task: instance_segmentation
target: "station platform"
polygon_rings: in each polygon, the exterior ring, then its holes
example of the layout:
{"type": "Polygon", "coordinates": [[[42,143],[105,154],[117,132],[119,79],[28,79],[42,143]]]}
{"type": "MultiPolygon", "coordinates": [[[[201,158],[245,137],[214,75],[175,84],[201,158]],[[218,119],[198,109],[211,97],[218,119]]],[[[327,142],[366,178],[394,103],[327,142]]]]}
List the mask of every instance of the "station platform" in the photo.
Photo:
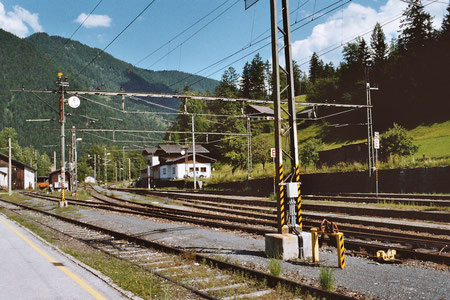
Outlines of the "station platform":
{"type": "Polygon", "coordinates": [[[25,229],[0,214],[0,299],[78,299],[82,300],[93,299],[129,299],[116,289],[72,259],[64,255],[25,229]]]}

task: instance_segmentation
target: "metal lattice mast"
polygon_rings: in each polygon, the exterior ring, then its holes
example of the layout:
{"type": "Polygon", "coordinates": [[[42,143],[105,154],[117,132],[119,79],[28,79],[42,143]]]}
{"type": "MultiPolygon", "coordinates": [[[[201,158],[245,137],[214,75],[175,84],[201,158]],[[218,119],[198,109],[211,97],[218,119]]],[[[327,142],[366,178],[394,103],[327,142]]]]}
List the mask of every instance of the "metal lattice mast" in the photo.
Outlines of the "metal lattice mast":
{"type": "MultiPolygon", "coordinates": [[[[284,184],[287,180],[298,183],[297,210],[297,221],[300,228],[302,223],[300,189],[299,181],[300,180],[298,154],[297,129],[295,109],[293,69],[291,51],[291,47],[289,17],[289,7],[288,0],[282,0],[282,14],[283,28],[279,28],[277,20],[277,0],[271,0],[271,26],[272,48],[273,82],[272,95],[274,104],[275,124],[276,171],[277,201],[278,218],[277,225],[278,232],[283,233],[287,233],[289,229],[286,223],[286,197],[284,184]],[[282,128],[281,109],[288,115],[289,125],[289,149],[282,150],[282,128]],[[284,160],[283,155],[287,156],[291,163],[291,170],[285,178],[283,166],[284,160]],[[281,105],[281,95],[287,91],[288,112],[281,105]],[[280,69],[285,76],[287,85],[283,90],[280,90],[280,69]],[[279,63],[279,52],[284,50],[285,64],[285,68],[282,68],[279,63]],[[283,45],[281,50],[278,45],[278,32],[283,36],[283,45]]],[[[294,228],[297,224],[291,224],[294,228]]]]}

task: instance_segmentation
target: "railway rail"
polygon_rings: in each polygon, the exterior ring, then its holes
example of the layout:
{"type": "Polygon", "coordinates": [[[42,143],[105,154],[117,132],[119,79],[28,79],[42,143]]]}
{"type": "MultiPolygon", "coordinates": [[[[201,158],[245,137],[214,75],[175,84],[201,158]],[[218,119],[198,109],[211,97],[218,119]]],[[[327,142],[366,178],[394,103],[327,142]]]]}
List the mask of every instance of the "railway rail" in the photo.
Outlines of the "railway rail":
{"type": "MultiPolygon", "coordinates": [[[[303,295],[311,295],[315,297],[330,299],[354,299],[345,295],[327,291],[287,279],[226,262],[221,261],[214,258],[172,247],[113,230],[59,215],[33,207],[5,200],[0,201],[18,207],[28,212],[32,212],[46,216],[45,223],[40,224],[58,231],[107,254],[131,263],[153,274],[180,286],[205,299],[232,299],[249,298],[268,299],[279,298],[276,289],[280,286],[287,288],[293,293],[300,291],[303,295]]],[[[16,208],[13,212],[20,213],[16,208]]]]}
{"type": "MultiPolygon", "coordinates": [[[[72,199],[68,200],[73,204],[110,210],[122,213],[127,213],[192,223],[205,226],[236,230],[263,235],[274,231],[276,224],[275,220],[259,219],[255,215],[251,218],[236,217],[242,212],[235,210],[230,210],[225,213],[217,213],[212,206],[195,207],[196,210],[179,209],[146,203],[139,203],[114,196],[99,193],[94,191],[92,195],[98,202],[89,202],[72,199]]],[[[374,255],[379,250],[395,249],[402,258],[412,258],[450,265],[450,258],[448,254],[450,242],[448,238],[424,236],[402,232],[397,232],[387,229],[358,227],[352,224],[339,226],[346,236],[346,248],[358,252],[363,249],[370,255],[374,255]]],[[[304,219],[304,229],[308,230],[312,227],[320,226],[321,219],[312,220],[304,219]]],[[[50,199],[45,195],[27,194],[36,197],[50,199]]],[[[52,201],[59,201],[57,197],[53,197],[52,201]]],[[[275,217],[268,214],[264,217],[275,217]]]]}
{"type": "MultiPolygon", "coordinates": [[[[370,228],[358,226],[351,223],[355,220],[342,217],[333,217],[333,221],[341,221],[345,224],[338,227],[345,233],[346,239],[346,248],[357,251],[364,249],[369,252],[375,253],[379,250],[395,249],[399,255],[405,258],[413,258],[443,263],[450,265],[450,256],[448,256],[450,241],[447,237],[433,237],[404,232],[418,231],[428,232],[432,231],[430,227],[413,226],[409,225],[388,224],[380,222],[357,220],[360,224],[359,225],[371,226],[370,228]],[[390,227],[396,227],[402,232],[395,232],[390,227]],[[354,241],[347,238],[349,237],[355,239],[354,241]],[[415,249],[421,249],[417,252],[415,249]]],[[[251,216],[255,219],[258,215],[266,221],[260,224],[268,226],[275,226],[275,215],[266,212],[265,214],[248,212],[249,206],[241,206],[241,211],[234,209],[216,207],[220,198],[214,197],[209,197],[209,205],[195,203],[204,200],[194,200],[193,196],[185,198],[184,192],[181,198],[177,192],[155,192],[159,196],[163,195],[166,197],[175,195],[176,201],[182,202],[183,206],[187,206],[199,209],[220,212],[225,216],[226,214],[251,216]]],[[[323,219],[304,212],[304,227],[307,231],[312,227],[318,227],[323,219]]],[[[435,228],[433,233],[445,236],[450,236],[450,231],[444,229],[440,230],[435,228]]],[[[131,203],[131,201],[122,198],[111,196],[107,196],[118,201],[131,203]]],[[[149,204],[140,204],[147,207],[149,204]]],[[[153,190],[148,193],[154,194],[153,190]]],[[[236,199],[231,200],[234,204],[236,199]]],[[[252,203],[257,200],[251,200],[252,203]]],[[[268,232],[259,232],[263,234],[268,232]]]]}

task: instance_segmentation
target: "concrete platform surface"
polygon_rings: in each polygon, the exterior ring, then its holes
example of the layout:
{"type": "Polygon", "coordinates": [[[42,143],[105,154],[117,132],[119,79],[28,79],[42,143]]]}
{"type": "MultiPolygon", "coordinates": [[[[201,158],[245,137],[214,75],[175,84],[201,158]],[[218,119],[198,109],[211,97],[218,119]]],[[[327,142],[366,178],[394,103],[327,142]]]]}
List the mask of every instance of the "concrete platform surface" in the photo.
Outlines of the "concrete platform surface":
{"type": "Polygon", "coordinates": [[[84,300],[93,299],[129,299],[104,281],[59,252],[14,222],[0,214],[0,299],[80,299],[84,300]]]}

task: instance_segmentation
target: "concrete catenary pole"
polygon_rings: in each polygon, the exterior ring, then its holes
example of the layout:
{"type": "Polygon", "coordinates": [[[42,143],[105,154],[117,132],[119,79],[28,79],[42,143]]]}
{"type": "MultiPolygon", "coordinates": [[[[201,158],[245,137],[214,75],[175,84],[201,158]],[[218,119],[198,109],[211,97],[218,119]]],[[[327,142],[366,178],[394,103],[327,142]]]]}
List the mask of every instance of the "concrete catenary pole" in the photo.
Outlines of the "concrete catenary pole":
{"type": "Polygon", "coordinates": [[[37,155],[37,150],[35,150],[35,165],[36,171],[35,175],[34,188],[37,189],[37,178],[38,170],[37,155]]]}
{"type": "Polygon", "coordinates": [[[97,164],[96,159],[97,155],[95,153],[94,156],[94,178],[96,182],[97,178],[97,171],[96,173],[97,169],[97,164]]]}
{"type": "Polygon", "coordinates": [[[59,88],[59,95],[60,93],[59,102],[59,120],[61,127],[61,137],[60,141],[61,151],[61,196],[60,207],[67,207],[68,204],[65,198],[65,171],[66,173],[65,164],[65,124],[64,101],[64,93],[65,87],[69,86],[67,79],[62,80],[62,73],[58,73],[57,84],[59,88]]]}
{"type": "Polygon", "coordinates": [[[107,155],[106,146],[104,149],[104,180],[106,186],[107,183],[107,155]]]}
{"type": "Polygon", "coordinates": [[[131,160],[132,159],[128,158],[128,171],[129,175],[128,173],[129,177],[129,181],[131,182],[131,160]]]}
{"type": "Polygon", "coordinates": [[[196,158],[195,141],[195,136],[194,119],[194,114],[191,115],[192,127],[192,139],[193,157],[193,169],[194,185],[194,189],[198,188],[197,187],[196,176],[196,158]]]}
{"type": "Polygon", "coordinates": [[[9,195],[12,195],[12,162],[11,145],[11,138],[9,138],[8,141],[8,151],[9,155],[8,160],[8,191],[9,195]]]}

